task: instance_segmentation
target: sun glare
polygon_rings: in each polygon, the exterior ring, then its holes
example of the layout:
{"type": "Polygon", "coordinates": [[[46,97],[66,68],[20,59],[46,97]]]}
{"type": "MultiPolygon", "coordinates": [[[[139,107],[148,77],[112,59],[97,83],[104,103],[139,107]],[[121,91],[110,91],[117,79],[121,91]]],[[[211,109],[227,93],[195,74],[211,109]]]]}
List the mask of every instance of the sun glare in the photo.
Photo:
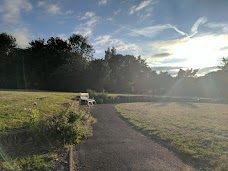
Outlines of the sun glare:
{"type": "Polygon", "coordinates": [[[221,51],[221,48],[227,45],[228,40],[224,37],[204,36],[200,37],[194,38],[189,38],[185,40],[180,43],[177,43],[173,48],[173,55],[177,58],[183,58],[187,60],[181,64],[183,65],[183,66],[191,68],[201,68],[211,66],[216,66],[218,62],[217,63],[217,59],[222,57],[223,55],[221,51]]]}

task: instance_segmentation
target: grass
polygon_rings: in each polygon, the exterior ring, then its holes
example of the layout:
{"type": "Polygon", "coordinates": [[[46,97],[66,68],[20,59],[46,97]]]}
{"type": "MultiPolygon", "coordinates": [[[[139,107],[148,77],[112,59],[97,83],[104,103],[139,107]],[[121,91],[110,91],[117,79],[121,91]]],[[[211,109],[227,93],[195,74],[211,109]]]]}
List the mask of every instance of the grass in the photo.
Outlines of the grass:
{"type": "MultiPolygon", "coordinates": [[[[57,118],[65,111],[70,113],[67,115],[65,114],[63,119],[66,119],[66,116],[71,115],[73,111],[65,110],[64,106],[68,106],[72,98],[78,95],[77,93],[42,92],[5,91],[0,91],[0,171],[2,167],[8,170],[24,171],[25,170],[56,170],[58,167],[63,166],[68,156],[62,154],[67,153],[67,150],[63,148],[64,146],[63,142],[58,141],[54,138],[44,135],[40,136],[38,132],[31,131],[31,130],[35,120],[40,118],[45,121],[45,118],[57,118]],[[39,118],[35,116],[39,114],[39,118]],[[30,122],[32,118],[33,122],[30,122]]],[[[78,120],[76,125],[75,131],[78,131],[80,138],[84,137],[85,134],[91,134],[89,126],[87,125],[93,120],[88,120],[88,124],[86,119],[89,117],[88,111],[80,112],[77,102],[73,103],[74,110],[77,115],[84,114],[72,119],[82,119],[84,121],[78,120]]],[[[71,126],[67,123],[66,127],[59,125],[66,129],[71,126]]]]}
{"type": "Polygon", "coordinates": [[[116,109],[121,115],[139,128],[142,129],[148,133],[156,136],[165,141],[170,143],[174,148],[181,152],[190,156],[200,163],[207,163],[209,168],[216,170],[228,170],[228,104],[196,103],[128,103],[116,105],[116,109]]]}
{"type": "Polygon", "coordinates": [[[61,110],[60,106],[64,103],[69,102],[71,98],[76,96],[78,94],[74,93],[67,93],[45,92],[28,92],[6,91],[0,91],[0,132],[9,130],[17,128],[20,128],[28,126],[29,122],[31,111],[34,107],[33,102],[36,102],[37,104],[36,108],[40,111],[40,114],[44,116],[48,116],[57,114],[61,110]]]}

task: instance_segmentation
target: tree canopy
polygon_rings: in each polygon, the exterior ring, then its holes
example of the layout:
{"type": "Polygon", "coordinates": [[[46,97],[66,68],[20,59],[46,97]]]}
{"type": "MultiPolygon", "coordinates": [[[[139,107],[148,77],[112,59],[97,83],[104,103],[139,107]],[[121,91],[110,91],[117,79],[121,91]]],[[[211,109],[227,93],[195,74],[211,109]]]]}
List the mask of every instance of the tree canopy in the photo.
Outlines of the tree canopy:
{"type": "Polygon", "coordinates": [[[161,95],[192,96],[200,96],[211,97],[224,96],[228,97],[225,92],[228,85],[228,72],[222,72],[228,70],[228,59],[223,57],[220,68],[222,70],[201,77],[197,77],[197,73],[200,69],[180,69],[176,76],[172,76],[166,71],[159,72],[154,71],[147,65],[146,61],[139,56],[127,55],[119,54],[114,47],[108,47],[104,53],[104,57],[99,59],[93,59],[94,50],[93,46],[89,43],[88,38],[81,35],[72,34],[66,41],[58,37],[51,37],[47,40],[41,39],[32,40],[29,44],[29,48],[23,49],[18,46],[14,37],[6,33],[0,33],[0,89],[18,88],[51,90],[58,91],[84,91],[87,89],[92,89],[98,91],[106,91],[116,93],[141,93],[161,95]]]}

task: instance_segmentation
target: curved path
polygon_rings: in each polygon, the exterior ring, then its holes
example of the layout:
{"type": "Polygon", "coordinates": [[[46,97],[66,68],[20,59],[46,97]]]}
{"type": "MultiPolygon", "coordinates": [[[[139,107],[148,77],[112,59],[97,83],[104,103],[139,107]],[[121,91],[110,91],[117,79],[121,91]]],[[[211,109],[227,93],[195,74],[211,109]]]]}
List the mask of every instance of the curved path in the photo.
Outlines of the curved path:
{"type": "Polygon", "coordinates": [[[114,109],[114,105],[108,104],[98,105],[93,109],[92,114],[97,119],[97,123],[93,125],[93,136],[88,139],[84,141],[77,147],[76,158],[76,169],[80,171],[90,171],[94,170],[107,171],[117,170],[122,171],[126,171],[130,170],[135,171],[168,171],[191,170],[191,167],[185,164],[172,152],[145,136],[128,125],[126,122],[119,118],[114,109]]]}

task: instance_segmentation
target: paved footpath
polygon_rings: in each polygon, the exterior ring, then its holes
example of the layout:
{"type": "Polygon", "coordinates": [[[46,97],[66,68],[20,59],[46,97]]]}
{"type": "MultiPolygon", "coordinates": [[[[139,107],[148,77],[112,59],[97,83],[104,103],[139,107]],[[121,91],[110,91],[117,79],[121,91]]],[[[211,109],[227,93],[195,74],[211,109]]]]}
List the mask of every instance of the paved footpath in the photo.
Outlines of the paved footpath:
{"type": "Polygon", "coordinates": [[[97,119],[97,123],[93,125],[93,136],[86,140],[81,143],[77,148],[77,152],[75,153],[76,163],[76,170],[81,171],[91,171],[95,170],[106,171],[151,171],[166,171],[191,170],[191,167],[185,164],[171,151],[162,146],[145,136],[141,133],[130,126],[124,121],[116,114],[114,109],[114,105],[108,104],[98,105],[93,108],[92,115],[97,119]]]}

